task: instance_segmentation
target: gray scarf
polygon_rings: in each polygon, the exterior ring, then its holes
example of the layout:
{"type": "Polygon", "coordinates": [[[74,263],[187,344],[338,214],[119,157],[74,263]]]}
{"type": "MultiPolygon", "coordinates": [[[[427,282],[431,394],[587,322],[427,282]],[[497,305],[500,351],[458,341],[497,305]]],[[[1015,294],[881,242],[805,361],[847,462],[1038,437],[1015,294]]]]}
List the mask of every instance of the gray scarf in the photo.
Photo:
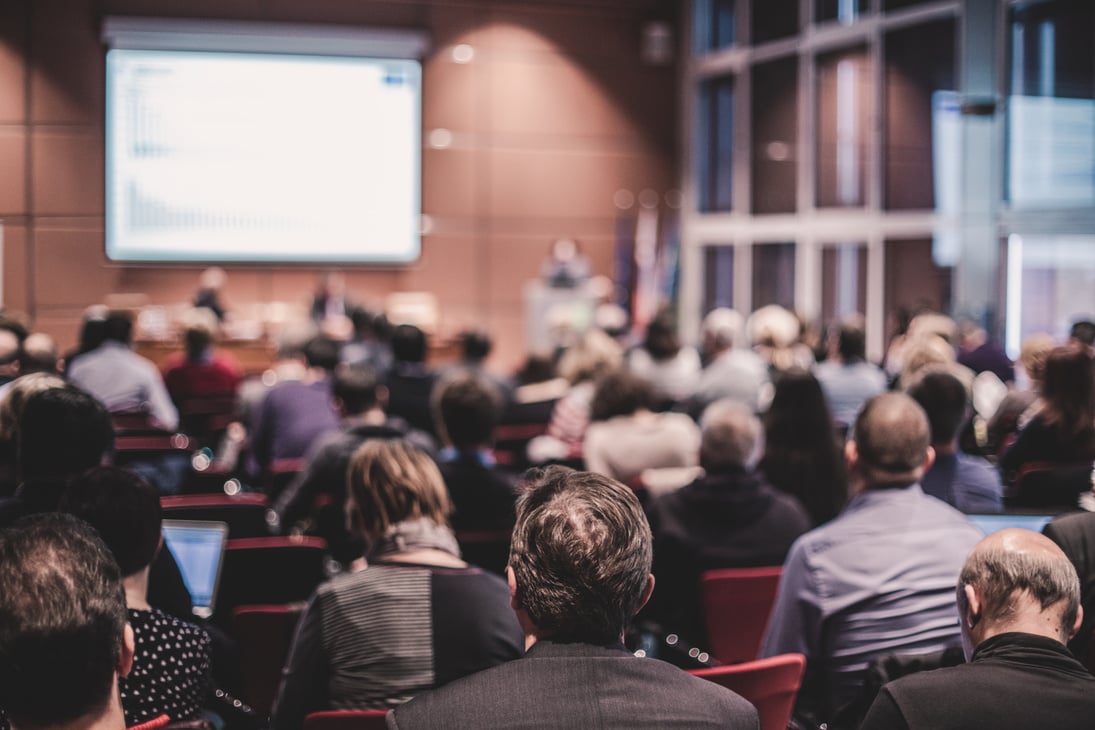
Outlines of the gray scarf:
{"type": "Polygon", "coordinates": [[[395,523],[386,532],[384,536],[376,540],[367,551],[366,558],[371,561],[382,560],[393,555],[424,549],[440,550],[460,558],[460,549],[452,531],[448,526],[438,525],[427,517],[395,523]]]}

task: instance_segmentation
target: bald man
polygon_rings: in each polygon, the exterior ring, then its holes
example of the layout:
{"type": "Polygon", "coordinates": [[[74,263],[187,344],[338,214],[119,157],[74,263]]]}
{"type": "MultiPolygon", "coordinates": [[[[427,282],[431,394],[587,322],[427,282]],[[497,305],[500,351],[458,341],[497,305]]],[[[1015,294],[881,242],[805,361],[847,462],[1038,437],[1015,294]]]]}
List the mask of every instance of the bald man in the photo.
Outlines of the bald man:
{"type": "Polygon", "coordinates": [[[933,460],[928,420],[922,408],[905,394],[887,393],[868,400],[859,414],[845,454],[852,498],[838,518],[798,538],[787,556],[761,656],[795,652],[807,655],[807,670],[796,711],[824,722],[858,695],[871,660],[888,653],[938,651],[961,641],[955,616],[954,589],[964,558],[983,535],[958,510],[923,492],[918,482],[933,460]]]}
{"type": "Polygon", "coordinates": [[[1088,730],[1095,725],[1095,680],[1064,646],[1082,623],[1079,579],[1069,559],[1050,539],[1026,530],[1010,529],[991,534],[978,544],[963,565],[957,592],[962,635],[968,664],[910,675],[883,686],[860,730],[944,730],[962,728],[1088,730]]]}

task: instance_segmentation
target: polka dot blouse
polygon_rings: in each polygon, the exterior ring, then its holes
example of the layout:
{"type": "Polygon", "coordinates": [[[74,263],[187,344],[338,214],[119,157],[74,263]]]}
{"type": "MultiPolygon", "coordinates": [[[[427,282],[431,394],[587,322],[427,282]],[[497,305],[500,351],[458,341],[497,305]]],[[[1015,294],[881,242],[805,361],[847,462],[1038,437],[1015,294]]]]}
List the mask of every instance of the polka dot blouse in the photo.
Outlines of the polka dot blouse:
{"type": "Polygon", "coordinates": [[[156,609],[150,611],[129,609],[128,616],[135,635],[136,650],[132,669],[128,677],[119,680],[127,728],[164,714],[168,715],[172,721],[192,719],[200,712],[209,687],[211,641],[204,630],[156,609]]]}

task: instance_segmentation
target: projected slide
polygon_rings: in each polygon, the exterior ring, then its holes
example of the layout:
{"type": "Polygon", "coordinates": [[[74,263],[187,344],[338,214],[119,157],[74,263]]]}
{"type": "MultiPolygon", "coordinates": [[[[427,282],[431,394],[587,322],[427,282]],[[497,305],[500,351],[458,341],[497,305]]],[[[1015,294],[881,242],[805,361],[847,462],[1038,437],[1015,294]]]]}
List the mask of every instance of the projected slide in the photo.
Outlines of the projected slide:
{"type": "Polygon", "coordinates": [[[114,260],[287,261],[358,261],[399,262],[414,260],[419,254],[421,67],[413,60],[259,54],[112,50],[107,54],[107,255],[114,260]]]}

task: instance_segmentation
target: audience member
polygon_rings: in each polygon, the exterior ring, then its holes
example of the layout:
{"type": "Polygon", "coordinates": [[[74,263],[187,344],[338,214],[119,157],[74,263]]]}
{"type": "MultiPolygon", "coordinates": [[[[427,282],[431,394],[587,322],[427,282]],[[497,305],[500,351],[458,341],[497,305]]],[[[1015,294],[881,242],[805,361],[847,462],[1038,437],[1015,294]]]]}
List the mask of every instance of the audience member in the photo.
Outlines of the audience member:
{"type": "MultiPolygon", "coordinates": [[[[19,486],[14,497],[0,501],[0,529],[23,515],[56,511],[61,496],[69,481],[89,469],[110,462],[115,441],[110,416],[98,401],[72,385],[52,387],[43,382],[27,397],[18,422],[17,455],[19,486]]],[[[153,564],[150,582],[150,601],[157,607],[181,617],[192,617],[191,599],[171,551],[161,551],[153,564]]]]}
{"type": "Polygon", "coordinates": [[[489,381],[503,399],[506,404],[513,400],[514,384],[512,379],[499,376],[486,367],[486,361],[493,348],[493,343],[488,333],[482,330],[467,330],[459,334],[460,358],[459,363],[453,369],[468,370],[489,381]]]}
{"type": "Polygon", "coordinates": [[[586,468],[630,485],[635,484],[645,470],[672,467],[689,467],[697,465],[700,442],[700,430],[689,416],[681,413],[655,412],[657,397],[654,387],[643,377],[622,370],[608,373],[597,381],[591,404],[591,422],[585,433],[583,452],[586,468]]]}
{"type": "Polygon", "coordinates": [[[651,535],[637,499],[628,488],[605,477],[556,467],[535,474],[519,503],[508,574],[512,604],[525,634],[526,656],[425,694],[396,709],[388,719],[390,728],[632,727],[757,728],[759,719],[751,705],[727,689],[695,677],[659,660],[635,657],[621,645],[625,624],[643,605],[653,590],[651,535]]]}
{"type": "Polygon", "coordinates": [[[63,357],[64,364],[63,371],[67,373],[78,357],[95,350],[104,342],[107,318],[110,313],[109,308],[101,304],[88,306],[84,311],[82,317],[78,343],[76,347],[66,352],[63,357]]]}
{"type": "Polygon", "coordinates": [[[958,443],[960,431],[970,416],[969,397],[964,386],[952,375],[942,372],[933,372],[925,376],[907,392],[925,410],[930,426],[932,447],[935,453],[935,460],[920,480],[925,493],[938,498],[966,513],[989,513],[1003,511],[1003,486],[998,472],[986,459],[961,453],[958,443]]]}
{"type": "Polygon", "coordinates": [[[96,398],[112,413],[145,412],[161,427],[173,431],[178,425],[178,413],[167,392],[159,372],[153,363],[131,351],[133,322],[127,313],[115,312],[108,316],[104,325],[103,342],[94,349],[81,355],[66,370],[67,379],[96,398]]]}
{"type": "Polygon", "coordinates": [[[321,336],[312,339],[304,347],[303,353],[307,368],[302,378],[278,383],[271,388],[255,410],[251,435],[251,454],[254,470],[260,474],[266,471],[277,461],[303,458],[312,444],[318,436],[338,429],[338,417],[331,398],[330,373],[338,365],[338,346],[331,340],[321,336]]]}
{"type": "Polygon", "coordinates": [[[884,394],[867,401],[856,421],[854,439],[848,442],[846,452],[852,499],[839,517],[797,539],[787,557],[762,650],[762,657],[797,651],[807,656],[807,672],[799,697],[798,709],[823,721],[856,696],[869,661],[883,654],[898,651],[927,651],[941,649],[959,639],[954,619],[954,586],[964,557],[981,537],[981,532],[953,507],[924,494],[918,482],[933,460],[928,419],[915,401],[903,394],[884,394]]]}
{"type": "Polygon", "coordinates": [[[390,341],[390,327],[383,313],[375,314],[364,308],[358,307],[353,310],[350,315],[353,331],[351,339],[342,345],[341,354],[341,361],[344,365],[368,367],[377,373],[384,374],[391,368],[393,358],[390,341]]]}
{"type": "Polygon", "coordinates": [[[1081,603],[1083,610],[1082,626],[1068,644],[1069,648],[1078,660],[1090,666],[1092,633],[1095,629],[1095,513],[1085,512],[1077,514],[1060,515],[1044,528],[1044,534],[1061,548],[1071,561],[1079,576],[1081,583],[1081,603]]]}
{"type": "Polygon", "coordinates": [[[0,531],[0,705],[15,730],[42,728],[94,728],[104,730],[122,730],[126,726],[119,694],[119,680],[129,674],[133,659],[134,636],[126,620],[125,597],[119,567],[92,528],[68,515],[51,514],[29,518],[12,527],[0,531]]]}
{"type": "Polygon", "coordinates": [[[736,311],[726,308],[719,308],[708,313],[702,324],[702,339],[706,365],[699,377],[689,410],[695,416],[700,415],[709,405],[722,398],[731,398],[745,404],[756,412],[766,409],[771,397],[771,386],[767,367],[761,358],[742,342],[743,318],[736,311]]]}
{"type": "Polygon", "coordinates": [[[0,398],[0,499],[12,496],[19,483],[17,467],[17,435],[18,425],[26,400],[35,393],[52,388],[62,388],[66,385],[59,376],[42,373],[32,373],[17,378],[0,398]]]}
{"type": "Polygon", "coordinates": [[[389,392],[389,411],[394,415],[403,418],[415,428],[435,436],[437,432],[432,416],[430,398],[437,376],[426,364],[428,349],[426,335],[420,328],[405,324],[396,327],[392,337],[393,365],[384,382],[389,392]]]}
{"type": "Polygon", "coordinates": [[[1015,373],[1012,361],[998,344],[991,342],[985,329],[973,321],[965,320],[958,325],[958,346],[957,359],[958,363],[971,369],[974,373],[991,372],[999,378],[1001,382],[1009,383],[1014,381],[1015,373]]]}
{"type": "Polygon", "coordinates": [[[277,385],[289,381],[297,381],[305,379],[309,372],[304,353],[305,346],[316,336],[317,330],[311,321],[304,323],[296,323],[283,328],[277,337],[273,363],[257,378],[250,378],[243,381],[238,389],[238,419],[245,424],[253,424],[254,414],[270,390],[277,385]]]}
{"type": "Polygon", "coordinates": [[[336,708],[375,708],[395,706],[421,692],[521,655],[521,630],[508,607],[509,596],[503,579],[463,562],[447,520],[451,507],[439,472],[430,458],[406,441],[373,441],[362,444],[351,462],[347,516],[365,538],[368,567],[335,578],[319,587],[301,618],[273,714],[273,729],[299,729],[308,712],[336,708]]]}
{"type": "Polygon", "coordinates": [[[824,393],[835,421],[849,427],[854,422],[860,408],[868,399],[887,390],[887,378],[882,370],[866,360],[866,337],[862,315],[858,315],[843,322],[829,334],[828,360],[815,366],[814,373],[824,393]]]}
{"type": "Polygon", "coordinates": [[[648,323],[644,339],[640,346],[631,350],[627,356],[627,368],[636,375],[655,385],[658,391],[673,401],[682,402],[693,393],[701,370],[700,357],[693,347],[681,345],[675,322],[668,311],[662,311],[648,323]]]}
{"type": "Polygon", "coordinates": [[[996,452],[1029,421],[1030,417],[1038,410],[1037,402],[1040,396],[1044,377],[1045,363],[1056,342],[1049,334],[1037,333],[1026,338],[1022,344],[1016,372],[1016,380],[987,423],[988,435],[988,445],[992,452],[996,452]]]}
{"type": "Polygon", "coordinates": [[[746,326],[754,349],[773,372],[780,372],[794,367],[809,369],[815,364],[812,350],[801,341],[803,330],[803,323],[794,313],[778,305],[772,304],[757,309],[749,316],[746,326]]]}
{"type": "Polygon", "coordinates": [[[174,402],[179,405],[196,398],[234,397],[242,379],[242,370],[235,357],[214,347],[218,332],[217,319],[209,309],[194,309],[187,313],[182,323],[185,352],[172,354],[162,365],[165,385],[174,402]]]}
{"type": "Polygon", "coordinates": [[[26,398],[17,426],[17,470],[20,484],[13,499],[4,507],[0,506],[0,527],[23,515],[56,510],[58,501],[69,480],[90,468],[108,462],[113,450],[114,438],[110,416],[99,402],[86,393],[70,385],[52,388],[48,382],[33,387],[34,392],[26,398]]]}
{"type": "Polygon", "coordinates": [[[20,360],[20,374],[25,375],[35,373],[43,373],[56,374],[60,373],[59,364],[59,354],[57,345],[53,338],[46,333],[36,332],[28,335],[23,344],[20,360]]]}
{"type": "Polygon", "coordinates": [[[1041,404],[1037,412],[1019,433],[1015,442],[1000,458],[1000,468],[1006,472],[1016,472],[1024,463],[1037,462],[1068,463],[1090,461],[1095,457],[1095,370],[1088,349],[1072,344],[1053,349],[1046,360],[1041,404]]]}
{"type": "Polygon", "coordinates": [[[546,435],[532,440],[529,445],[528,454],[531,461],[539,463],[555,460],[581,460],[585,431],[589,424],[591,413],[590,409],[596,382],[602,375],[617,369],[622,365],[623,354],[620,345],[606,334],[598,330],[589,330],[572,347],[563,353],[559,363],[559,373],[571,384],[566,393],[555,403],[546,435]]]}
{"type": "Polygon", "coordinates": [[[1073,323],[1070,329],[1069,338],[1070,342],[1075,343],[1090,350],[1095,347],[1095,322],[1088,320],[1080,320],[1073,323]]]}
{"type": "MultiPolygon", "coordinates": [[[[566,379],[557,374],[554,362],[550,356],[532,353],[528,356],[525,362],[515,375],[516,386],[513,393],[513,400],[510,405],[518,404],[522,406],[529,405],[535,408],[541,404],[553,403],[565,394],[569,387],[566,379]]],[[[550,420],[550,408],[548,408],[544,421],[550,420]]]]}
{"type": "Polygon", "coordinates": [[[441,452],[439,467],[454,508],[451,520],[453,528],[458,531],[509,531],[513,526],[517,476],[497,467],[490,449],[494,432],[502,413],[503,405],[501,396],[492,384],[481,375],[471,371],[457,371],[446,376],[439,381],[433,395],[434,418],[446,448],[441,452]]]}
{"type": "Polygon", "coordinates": [[[972,370],[958,363],[953,345],[938,334],[923,332],[914,336],[910,334],[903,349],[904,365],[898,376],[897,387],[901,390],[905,391],[912,387],[921,378],[929,372],[947,372],[957,377],[967,389],[972,391],[975,376],[972,370]]]}
{"type": "Polygon", "coordinates": [[[805,370],[793,369],[785,372],[777,379],[772,403],[763,419],[765,427],[764,454],[758,467],[770,485],[796,498],[806,510],[814,527],[827,522],[840,512],[847,500],[847,481],[837,433],[820,385],[815,377],[805,370]]]}
{"type": "Polygon", "coordinates": [[[699,594],[700,576],[709,569],[737,567],[776,566],[782,564],[793,541],[812,527],[810,517],[797,500],[772,488],[754,470],[763,448],[763,430],[760,421],[747,406],[727,398],[710,406],[703,416],[699,461],[706,475],[676,491],[657,498],[650,507],[650,520],[654,536],[655,553],[654,572],[661,590],[650,611],[666,630],[679,633],[693,645],[706,645],[699,594]]]}
{"type": "Polygon", "coordinates": [[[326,538],[338,559],[348,562],[360,556],[361,545],[346,534],[344,518],[328,521],[319,519],[314,507],[319,503],[327,503],[334,512],[341,513],[348,489],[347,474],[352,455],[367,440],[408,439],[429,453],[433,453],[437,447],[429,435],[412,429],[404,420],[385,414],[387,391],[378,381],[375,373],[367,368],[343,366],[335,370],[332,385],[333,401],[341,419],[340,429],[317,436],[306,457],[304,469],[278,496],[274,506],[279,525],[286,531],[293,529],[309,516],[313,523],[308,531],[326,538]],[[346,549],[357,554],[345,554],[346,549]]]}
{"type": "Polygon", "coordinates": [[[1082,612],[1076,573],[1061,550],[1045,537],[1025,530],[1011,529],[992,534],[978,544],[963,566],[957,590],[960,624],[968,664],[913,674],[884,686],[861,727],[865,730],[942,730],[977,727],[1001,730],[1040,727],[1064,730],[1090,728],[1095,717],[1095,680],[1063,645],[1079,629],[1082,612]]]}
{"type": "Polygon", "coordinates": [[[211,641],[204,630],[152,607],[147,598],[150,566],[162,546],[160,497],[152,486],[133,473],[114,467],[97,467],[75,479],[62,496],[59,508],[85,521],[94,527],[116,560],[121,571],[129,623],[135,636],[135,650],[131,672],[119,682],[127,727],[167,715],[172,721],[194,719],[200,715],[210,685],[211,641]]]}

